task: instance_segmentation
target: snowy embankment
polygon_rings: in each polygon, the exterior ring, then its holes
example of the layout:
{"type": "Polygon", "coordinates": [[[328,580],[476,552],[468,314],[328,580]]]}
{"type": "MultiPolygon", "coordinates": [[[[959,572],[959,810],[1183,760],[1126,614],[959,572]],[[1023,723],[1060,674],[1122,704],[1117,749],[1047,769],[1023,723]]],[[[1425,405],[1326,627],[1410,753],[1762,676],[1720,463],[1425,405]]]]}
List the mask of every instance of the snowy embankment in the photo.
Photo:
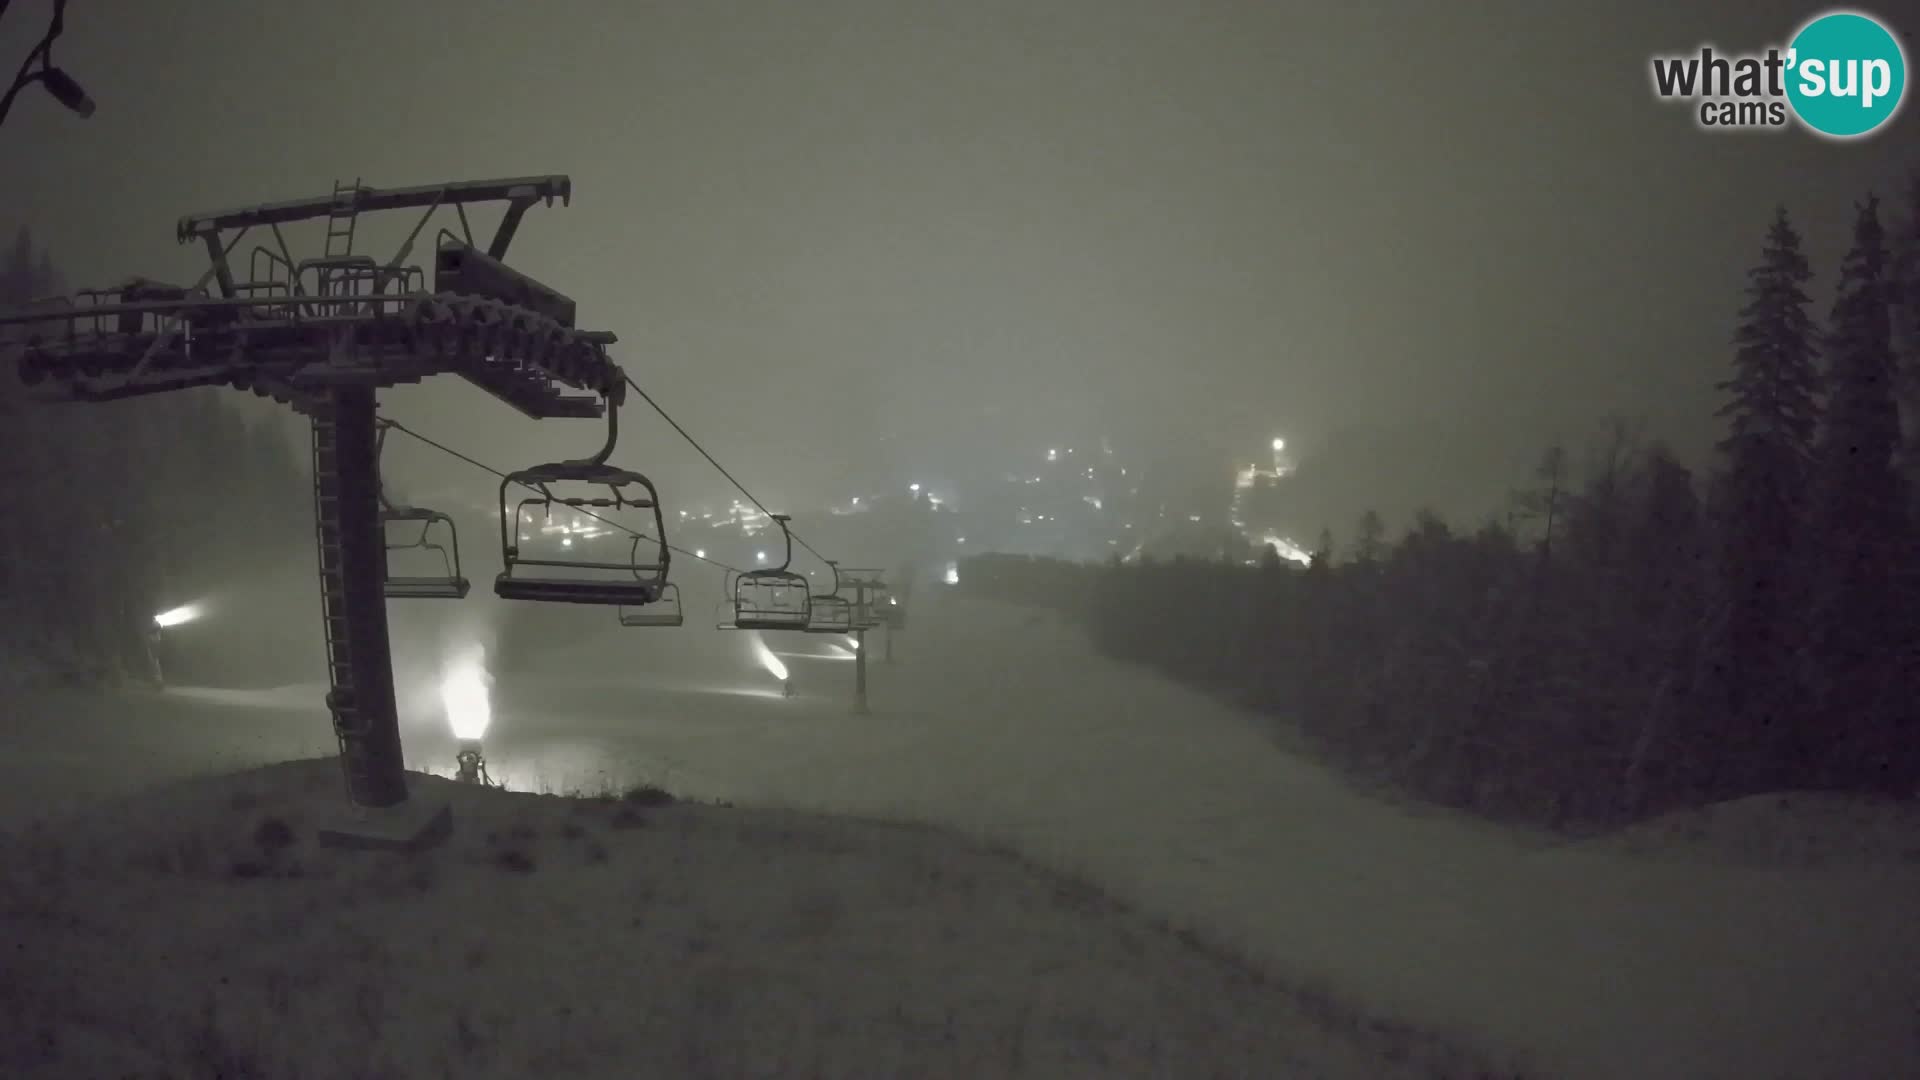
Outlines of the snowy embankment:
{"type": "Polygon", "coordinates": [[[9,1077],[180,1075],[229,1077],[1032,1076],[1428,1077],[1481,1075],[1479,1062],[1403,1027],[1364,1019],[1319,994],[1286,988],[1070,882],[932,830],[688,804],[640,791],[627,798],[572,799],[486,790],[416,776],[415,798],[451,800],[458,827],[447,845],[415,856],[317,850],[306,837],[341,797],[335,764],[312,760],[160,789],[4,840],[0,862],[0,1072],[9,1077]]]}
{"type": "MultiPolygon", "coordinates": [[[[1597,844],[1568,846],[1454,815],[1381,803],[1264,737],[1263,720],[1093,655],[1078,633],[1053,619],[951,599],[945,617],[918,619],[915,657],[945,657],[939,670],[915,681],[913,707],[968,717],[982,746],[997,744],[1007,768],[976,791],[972,813],[1025,821],[1005,836],[1022,849],[1057,852],[1066,864],[1154,911],[1179,911],[1270,969],[1325,982],[1342,994],[1420,1023],[1524,1054],[1551,1072],[1577,1077],[1702,1078],[1920,1076],[1920,866],[1909,855],[1920,839],[1880,810],[1874,815],[1894,837],[1873,856],[1815,865],[1707,858],[1665,841],[1662,858],[1597,844]]],[[[1835,814],[1779,814],[1795,830],[1844,833],[1853,827],[1835,814]]],[[[961,746],[940,747],[954,774],[978,775],[961,746]]],[[[1826,851],[1849,846],[1839,837],[1803,843],[1826,851]]]]}
{"type": "MultiPolygon", "coordinates": [[[[1753,801],[1677,817],[1610,839],[1574,846],[1448,814],[1380,802],[1267,737],[1267,721],[1091,653],[1080,633],[1049,617],[941,593],[919,600],[895,664],[872,664],[873,716],[849,715],[850,662],[790,658],[800,696],[788,701],[745,655],[744,635],[669,635],[608,631],[530,676],[502,680],[488,750],[493,773],[520,789],[591,789],[648,780],[696,798],[954,827],[1080,877],[1152,915],[1172,918],[1277,976],[1573,1078],[1920,1077],[1920,870],[1899,812],[1871,809],[1877,841],[1863,848],[1845,814],[1753,801]],[[676,683],[633,673],[636,658],[705,641],[736,651],[676,683]]],[[[276,707],[236,708],[175,693],[75,744],[68,724],[14,721],[17,738],[36,741],[0,765],[40,784],[124,737],[165,752],[147,763],[190,775],[189,744],[206,744],[199,769],[296,743],[322,753],[330,741],[315,689],[276,707]]],[[[445,767],[451,747],[423,720],[407,728],[411,767],[445,767]]]]}

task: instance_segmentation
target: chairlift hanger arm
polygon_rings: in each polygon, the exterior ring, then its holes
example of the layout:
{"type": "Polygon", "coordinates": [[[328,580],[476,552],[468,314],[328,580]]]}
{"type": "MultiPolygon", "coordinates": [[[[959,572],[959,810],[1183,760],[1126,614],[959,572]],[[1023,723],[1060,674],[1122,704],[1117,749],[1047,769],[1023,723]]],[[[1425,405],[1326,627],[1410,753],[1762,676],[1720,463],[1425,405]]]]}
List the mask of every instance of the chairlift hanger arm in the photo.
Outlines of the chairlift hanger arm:
{"type": "Polygon", "coordinates": [[[783,557],[781,562],[777,567],[769,568],[772,572],[784,572],[788,570],[791,562],[792,546],[792,536],[787,524],[790,519],[790,515],[778,514],[767,515],[781,528],[783,536],[783,557]]]}

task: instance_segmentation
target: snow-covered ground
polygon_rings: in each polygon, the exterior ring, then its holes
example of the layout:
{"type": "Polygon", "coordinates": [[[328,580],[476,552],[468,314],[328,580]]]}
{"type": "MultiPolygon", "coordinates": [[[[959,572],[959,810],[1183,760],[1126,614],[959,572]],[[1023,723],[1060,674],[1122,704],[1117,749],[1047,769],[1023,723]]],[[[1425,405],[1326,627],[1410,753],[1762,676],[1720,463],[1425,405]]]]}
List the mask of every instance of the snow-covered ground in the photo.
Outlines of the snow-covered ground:
{"type": "MultiPolygon", "coordinates": [[[[1372,800],[1262,735],[1257,720],[1154,676],[1095,657],[1076,632],[1044,616],[944,595],[922,597],[893,664],[871,663],[873,715],[850,714],[851,662],[787,657],[801,695],[788,701],[750,659],[743,635],[609,629],[537,675],[502,680],[488,749],[493,774],[518,788],[560,790],[652,781],[697,798],[949,825],[1082,876],[1149,911],[1177,917],[1290,981],[1328,986],[1339,996],[1576,1077],[1844,1077],[1920,1075],[1920,873],[1897,838],[1867,856],[1806,864],[1688,855],[1656,832],[1577,846],[1372,800]],[[642,658],[694,649],[663,668],[642,658]]],[[[200,751],[154,752],[145,767],[169,777],[327,749],[330,740],[315,689],[214,701],[175,692],[107,721],[35,726],[11,748],[3,781],[25,773],[46,787],[133,727],[148,725],[152,747],[188,738],[200,751]]],[[[444,769],[452,748],[425,706],[408,710],[409,764],[444,769]]],[[[1833,813],[1809,822],[1787,813],[1798,829],[1832,829],[1833,813]]],[[[805,638],[781,651],[819,652],[821,643],[805,638]]]]}
{"type": "Polygon", "coordinates": [[[309,761],[183,784],[91,810],[55,829],[0,840],[0,1072],[12,1078],[176,1075],[233,1078],[439,1077],[1216,1076],[1416,1077],[1477,1075],[1481,1062],[1405,1028],[1353,1014],[1319,993],[1283,986],[1070,882],[929,830],[759,810],[504,793],[418,777],[416,798],[449,800],[459,827],[447,844],[416,856],[328,850],[301,839],[338,808],[338,774],[331,761],[309,761]]]}

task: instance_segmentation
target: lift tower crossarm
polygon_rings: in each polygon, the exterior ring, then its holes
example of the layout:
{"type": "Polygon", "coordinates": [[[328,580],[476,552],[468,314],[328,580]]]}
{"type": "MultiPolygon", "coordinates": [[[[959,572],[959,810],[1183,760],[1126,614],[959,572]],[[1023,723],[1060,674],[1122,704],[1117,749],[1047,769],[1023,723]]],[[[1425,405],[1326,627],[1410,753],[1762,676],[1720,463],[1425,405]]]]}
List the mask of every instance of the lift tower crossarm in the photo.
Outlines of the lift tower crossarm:
{"type": "MultiPolygon", "coordinates": [[[[521,210],[509,209],[509,219],[517,226],[518,217],[530,203],[543,200],[549,205],[557,197],[566,205],[570,202],[571,180],[565,175],[454,182],[440,185],[385,189],[362,187],[353,190],[353,210],[362,212],[495,201],[509,201],[521,210]]],[[[330,216],[337,203],[331,194],[304,199],[180,217],[176,237],[182,243],[221,229],[280,224],[330,216]]],[[[505,241],[498,234],[488,252],[498,259],[504,255],[505,241]]],[[[503,221],[501,230],[509,240],[514,229],[503,221]]]]}

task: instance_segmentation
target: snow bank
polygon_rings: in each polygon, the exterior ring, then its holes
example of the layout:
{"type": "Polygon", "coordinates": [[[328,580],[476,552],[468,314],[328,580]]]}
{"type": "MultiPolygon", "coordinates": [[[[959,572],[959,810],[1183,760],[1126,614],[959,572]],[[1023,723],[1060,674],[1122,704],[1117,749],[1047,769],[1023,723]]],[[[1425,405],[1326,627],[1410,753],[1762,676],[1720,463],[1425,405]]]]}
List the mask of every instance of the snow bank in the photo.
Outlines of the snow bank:
{"type": "Polygon", "coordinates": [[[1590,850],[1628,853],[1643,857],[1718,862],[1746,866],[1815,867],[1896,863],[1920,864],[1920,804],[1864,796],[1819,792],[1788,792],[1752,796],[1662,816],[1584,844],[1590,850]]]}
{"type": "Polygon", "coordinates": [[[697,805],[509,794],[415,776],[415,797],[451,800],[457,829],[448,845],[416,857],[312,849],[310,824],[340,802],[337,764],[313,760],[162,788],[6,839],[0,854],[0,1073],[13,1078],[165,1074],[246,1077],[437,1076],[1290,1076],[1361,1077],[1478,1075],[1481,1063],[1410,1030],[1346,1012],[1323,993],[1285,989],[1117,906],[1092,890],[930,830],[697,805]]]}

